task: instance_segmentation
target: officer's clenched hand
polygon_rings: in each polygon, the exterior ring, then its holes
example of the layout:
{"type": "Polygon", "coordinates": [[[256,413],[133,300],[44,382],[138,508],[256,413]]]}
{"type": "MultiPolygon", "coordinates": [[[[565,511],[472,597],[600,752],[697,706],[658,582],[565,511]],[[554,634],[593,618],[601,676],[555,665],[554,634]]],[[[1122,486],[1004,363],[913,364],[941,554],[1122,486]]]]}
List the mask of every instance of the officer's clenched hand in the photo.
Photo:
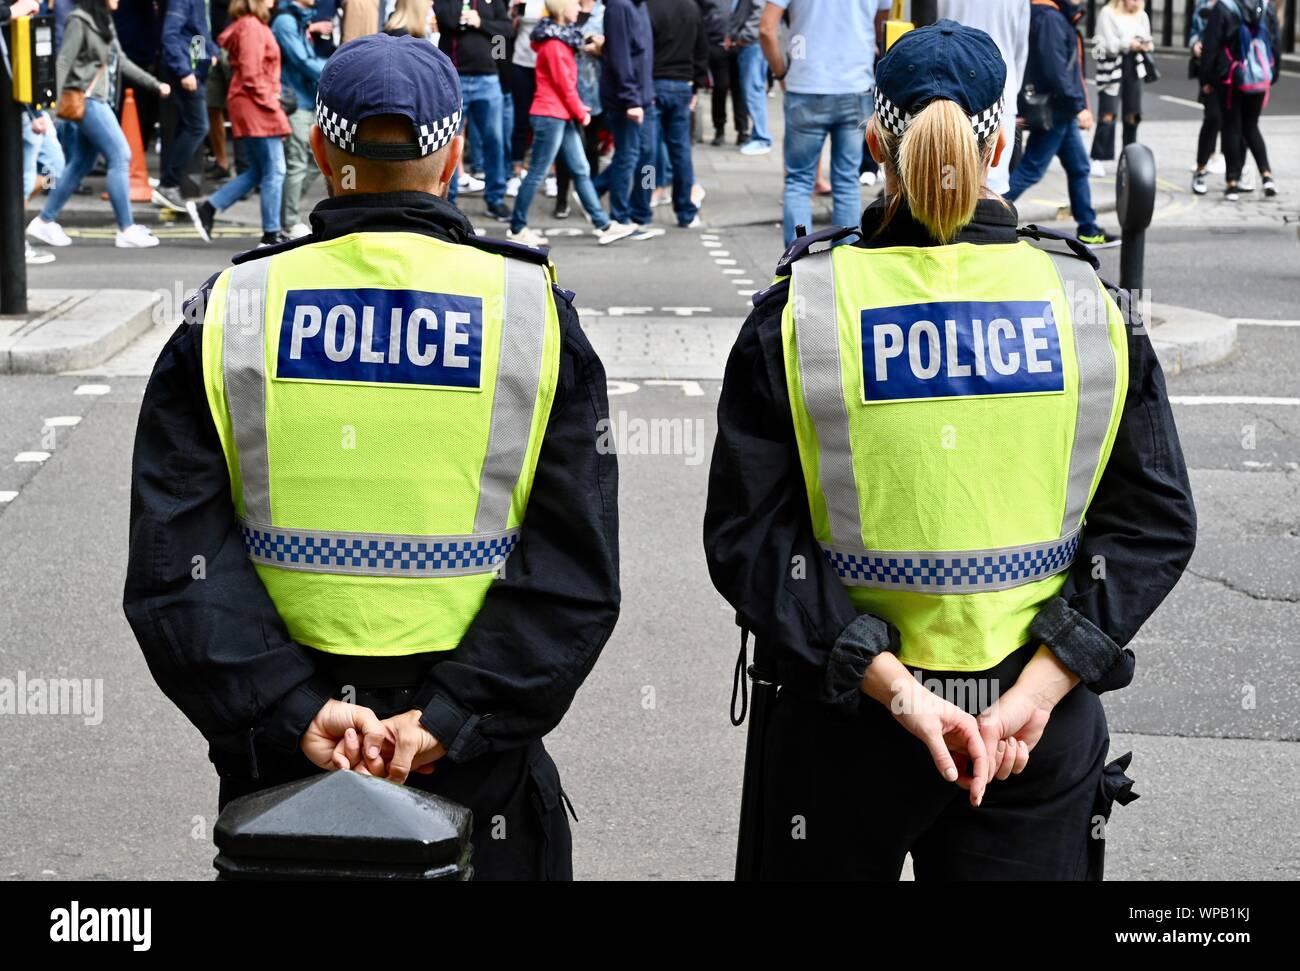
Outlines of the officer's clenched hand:
{"type": "Polygon", "coordinates": [[[381,753],[387,737],[384,727],[372,710],[366,707],[331,699],[322,707],[304,733],[300,742],[300,750],[314,764],[323,769],[346,769],[355,768],[359,771],[381,776],[385,773],[381,753]]]}
{"type": "Polygon", "coordinates": [[[897,721],[909,732],[925,743],[938,770],[945,780],[969,789],[971,805],[979,806],[991,772],[987,751],[975,718],[960,708],[928,690],[915,679],[894,654],[885,653],[873,658],[861,686],[863,693],[887,706],[897,721]],[[973,764],[969,776],[960,770],[969,762],[973,764]]]}
{"type": "Polygon", "coordinates": [[[979,717],[980,733],[988,750],[994,753],[993,770],[997,779],[1004,780],[1012,774],[1019,774],[1027,765],[1029,754],[1041,738],[1049,720],[1052,709],[1079,681],[1079,677],[1063,665],[1047,647],[1040,647],[1028,664],[1023,668],[1015,684],[979,717]]]}
{"type": "Polygon", "coordinates": [[[446,751],[440,742],[420,723],[421,710],[413,710],[385,719],[382,723],[390,740],[384,754],[387,765],[387,778],[400,784],[406,781],[411,771],[429,773],[433,771],[433,763],[445,755],[446,751]]]}

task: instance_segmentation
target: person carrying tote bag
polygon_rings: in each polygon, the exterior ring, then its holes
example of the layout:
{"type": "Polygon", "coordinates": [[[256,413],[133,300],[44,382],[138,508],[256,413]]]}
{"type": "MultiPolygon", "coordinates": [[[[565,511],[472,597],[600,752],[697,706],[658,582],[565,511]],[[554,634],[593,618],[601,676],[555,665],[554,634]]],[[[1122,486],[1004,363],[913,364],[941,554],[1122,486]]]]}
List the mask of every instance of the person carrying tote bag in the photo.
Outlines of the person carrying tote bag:
{"type": "Polygon", "coordinates": [[[62,248],[73,242],[57,221],[61,210],[102,154],[107,164],[107,190],[119,228],[114,243],[118,248],[146,248],[158,245],[159,239],[133,219],[129,188],[130,148],[114,111],[125,82],[167,98],[171,87],[152,76],[124,55],[111,17],[120,0],[78,0],[68,18],[56,64],[59,91],[58,116],[68,120],[68,164],[41,212],[27,227],[27,234],[49,245],[62,248]]]}

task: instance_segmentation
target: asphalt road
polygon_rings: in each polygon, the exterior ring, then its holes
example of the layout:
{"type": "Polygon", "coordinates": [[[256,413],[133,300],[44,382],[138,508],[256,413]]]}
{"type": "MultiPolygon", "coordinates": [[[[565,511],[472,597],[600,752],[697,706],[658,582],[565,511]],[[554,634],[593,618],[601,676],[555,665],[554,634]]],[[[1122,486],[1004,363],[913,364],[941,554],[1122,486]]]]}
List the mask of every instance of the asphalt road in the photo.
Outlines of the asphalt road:
{"type": "MultiPolygon", "coordinates": [[[[1148,280],[1158,299],[1292,326],[1243,325],[1236,355],[1221,364],[1168,380],[1200,510],[1201,536],[1190,572],[1135,641],[1139,674],[1132,688],[1106,698],[1115,753],[1132,749],[1140,801],[1118,810],[1109,830],[1108,878],[1296,878],[1300,873],[1295,824],[1300,817],[1300,643],[1300,410],[1297,237],[1279,218],[1246,222],[1226,245],[1208,226],[1159,227],[1148,240],[1148,280]],[[1259,397],[1293,399],[1293,404],[1258,404],[1259,397]]],[[[0,377],[0,496],[18,494],[0,505],[0,676],[102,678],[104,705],[99,725],[69,716],[8,716],[0,722],[0,877],[208,878],[217,787],[202,740],[155,687],[121,614],[131,441],[149,364],[166,326],[88,376],[0,377]],[[49,452],[45,462],[11,462],[27,450],[49,452]]],[[[731,873],[743,737],[726,719],[737,640],[731,611],[708,583],[699,536],[719,381],[709,378],[680,384],[615,381],[610,405],[616,414],[699,422],[703,456],[624,455],[620,460],[624,612],[618,629],[564,724],[549,741],[581,821],[574,826],[577,873],[586,878],[725,878],[731,873]]],[[[582,307],[615,317],[741,323],[748,290],[765,285],[779,252],[779,159],[744,164],[732,151],[701,148],[700,180],[710,192],[705,212],[722,246],[707,253],[696,234],[671,228],[659,239],[598,249],[590,237],[555,236],[555,260],[582,307]]],[[[116,251],[103,239],[87,238],[32,273],[33,286],[125,286],[169,290],[196,286],[242,244],[175,239],[153,252],[116,251]]],[[[1277,145],[1293,158],[1300,144],[1277,145]]]]}

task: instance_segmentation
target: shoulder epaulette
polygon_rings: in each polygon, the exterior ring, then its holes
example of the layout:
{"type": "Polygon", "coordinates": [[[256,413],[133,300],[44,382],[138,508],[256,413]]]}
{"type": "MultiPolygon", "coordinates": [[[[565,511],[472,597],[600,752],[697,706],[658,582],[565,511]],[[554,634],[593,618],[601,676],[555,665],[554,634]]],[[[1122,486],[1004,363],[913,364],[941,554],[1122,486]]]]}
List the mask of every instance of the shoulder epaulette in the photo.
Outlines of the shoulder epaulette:
{"type": "Polygon", "coordinates": [[[825,242],[828,248],[836,242],[851,235],[859,234],[859,228],[833,226],[821,231],[796,238],[786,250],[778,262],[774,276],[782,276],[787,274],[790,265],[810,253],[814,245],[825,242]]]}
{"type": "Polygon", "coordinates": [[[544,266],[549,264],[549,247],[543,248],[537,248],[503,239],[476,235],[472,235],[467,238],[466,242],[476,248],[495,254],[518,259],[544,266]]]}
{"type": "Polygon", "coordinates": [[[1065,242],[1075,256],[1086,261],[1097,271],[1100,267],[1100,263],[1098,259],[1088,246],[1072,236],[1045,229],[1034,224],[1016,228],[1019,237],[1037,240],[1048,240],[1065,242]]]}
{"type": "Polygon", "coordinates": [[[778,280],[764,289],[759,291],[752,295],[751,300],[753,306],[757,307],[770,298],[778,294],[784,294],[788,292],[790,281],[788,277],[778,280]]]}

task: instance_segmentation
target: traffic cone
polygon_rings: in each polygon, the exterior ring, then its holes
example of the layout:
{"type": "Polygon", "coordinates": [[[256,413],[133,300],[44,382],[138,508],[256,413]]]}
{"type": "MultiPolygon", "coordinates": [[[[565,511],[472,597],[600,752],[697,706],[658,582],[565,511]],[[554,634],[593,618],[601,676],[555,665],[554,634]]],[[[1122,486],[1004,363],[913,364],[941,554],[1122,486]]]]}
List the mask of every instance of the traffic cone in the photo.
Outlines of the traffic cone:
{"type": "Polygon", "coordinates": [[[149,202],[152,197],[152,191],[150,187],[143,140],[133,90],[126,88],[121,118],[122,125],[131,153],[130,172],[130,201],[135,202],[149,202]]]}

